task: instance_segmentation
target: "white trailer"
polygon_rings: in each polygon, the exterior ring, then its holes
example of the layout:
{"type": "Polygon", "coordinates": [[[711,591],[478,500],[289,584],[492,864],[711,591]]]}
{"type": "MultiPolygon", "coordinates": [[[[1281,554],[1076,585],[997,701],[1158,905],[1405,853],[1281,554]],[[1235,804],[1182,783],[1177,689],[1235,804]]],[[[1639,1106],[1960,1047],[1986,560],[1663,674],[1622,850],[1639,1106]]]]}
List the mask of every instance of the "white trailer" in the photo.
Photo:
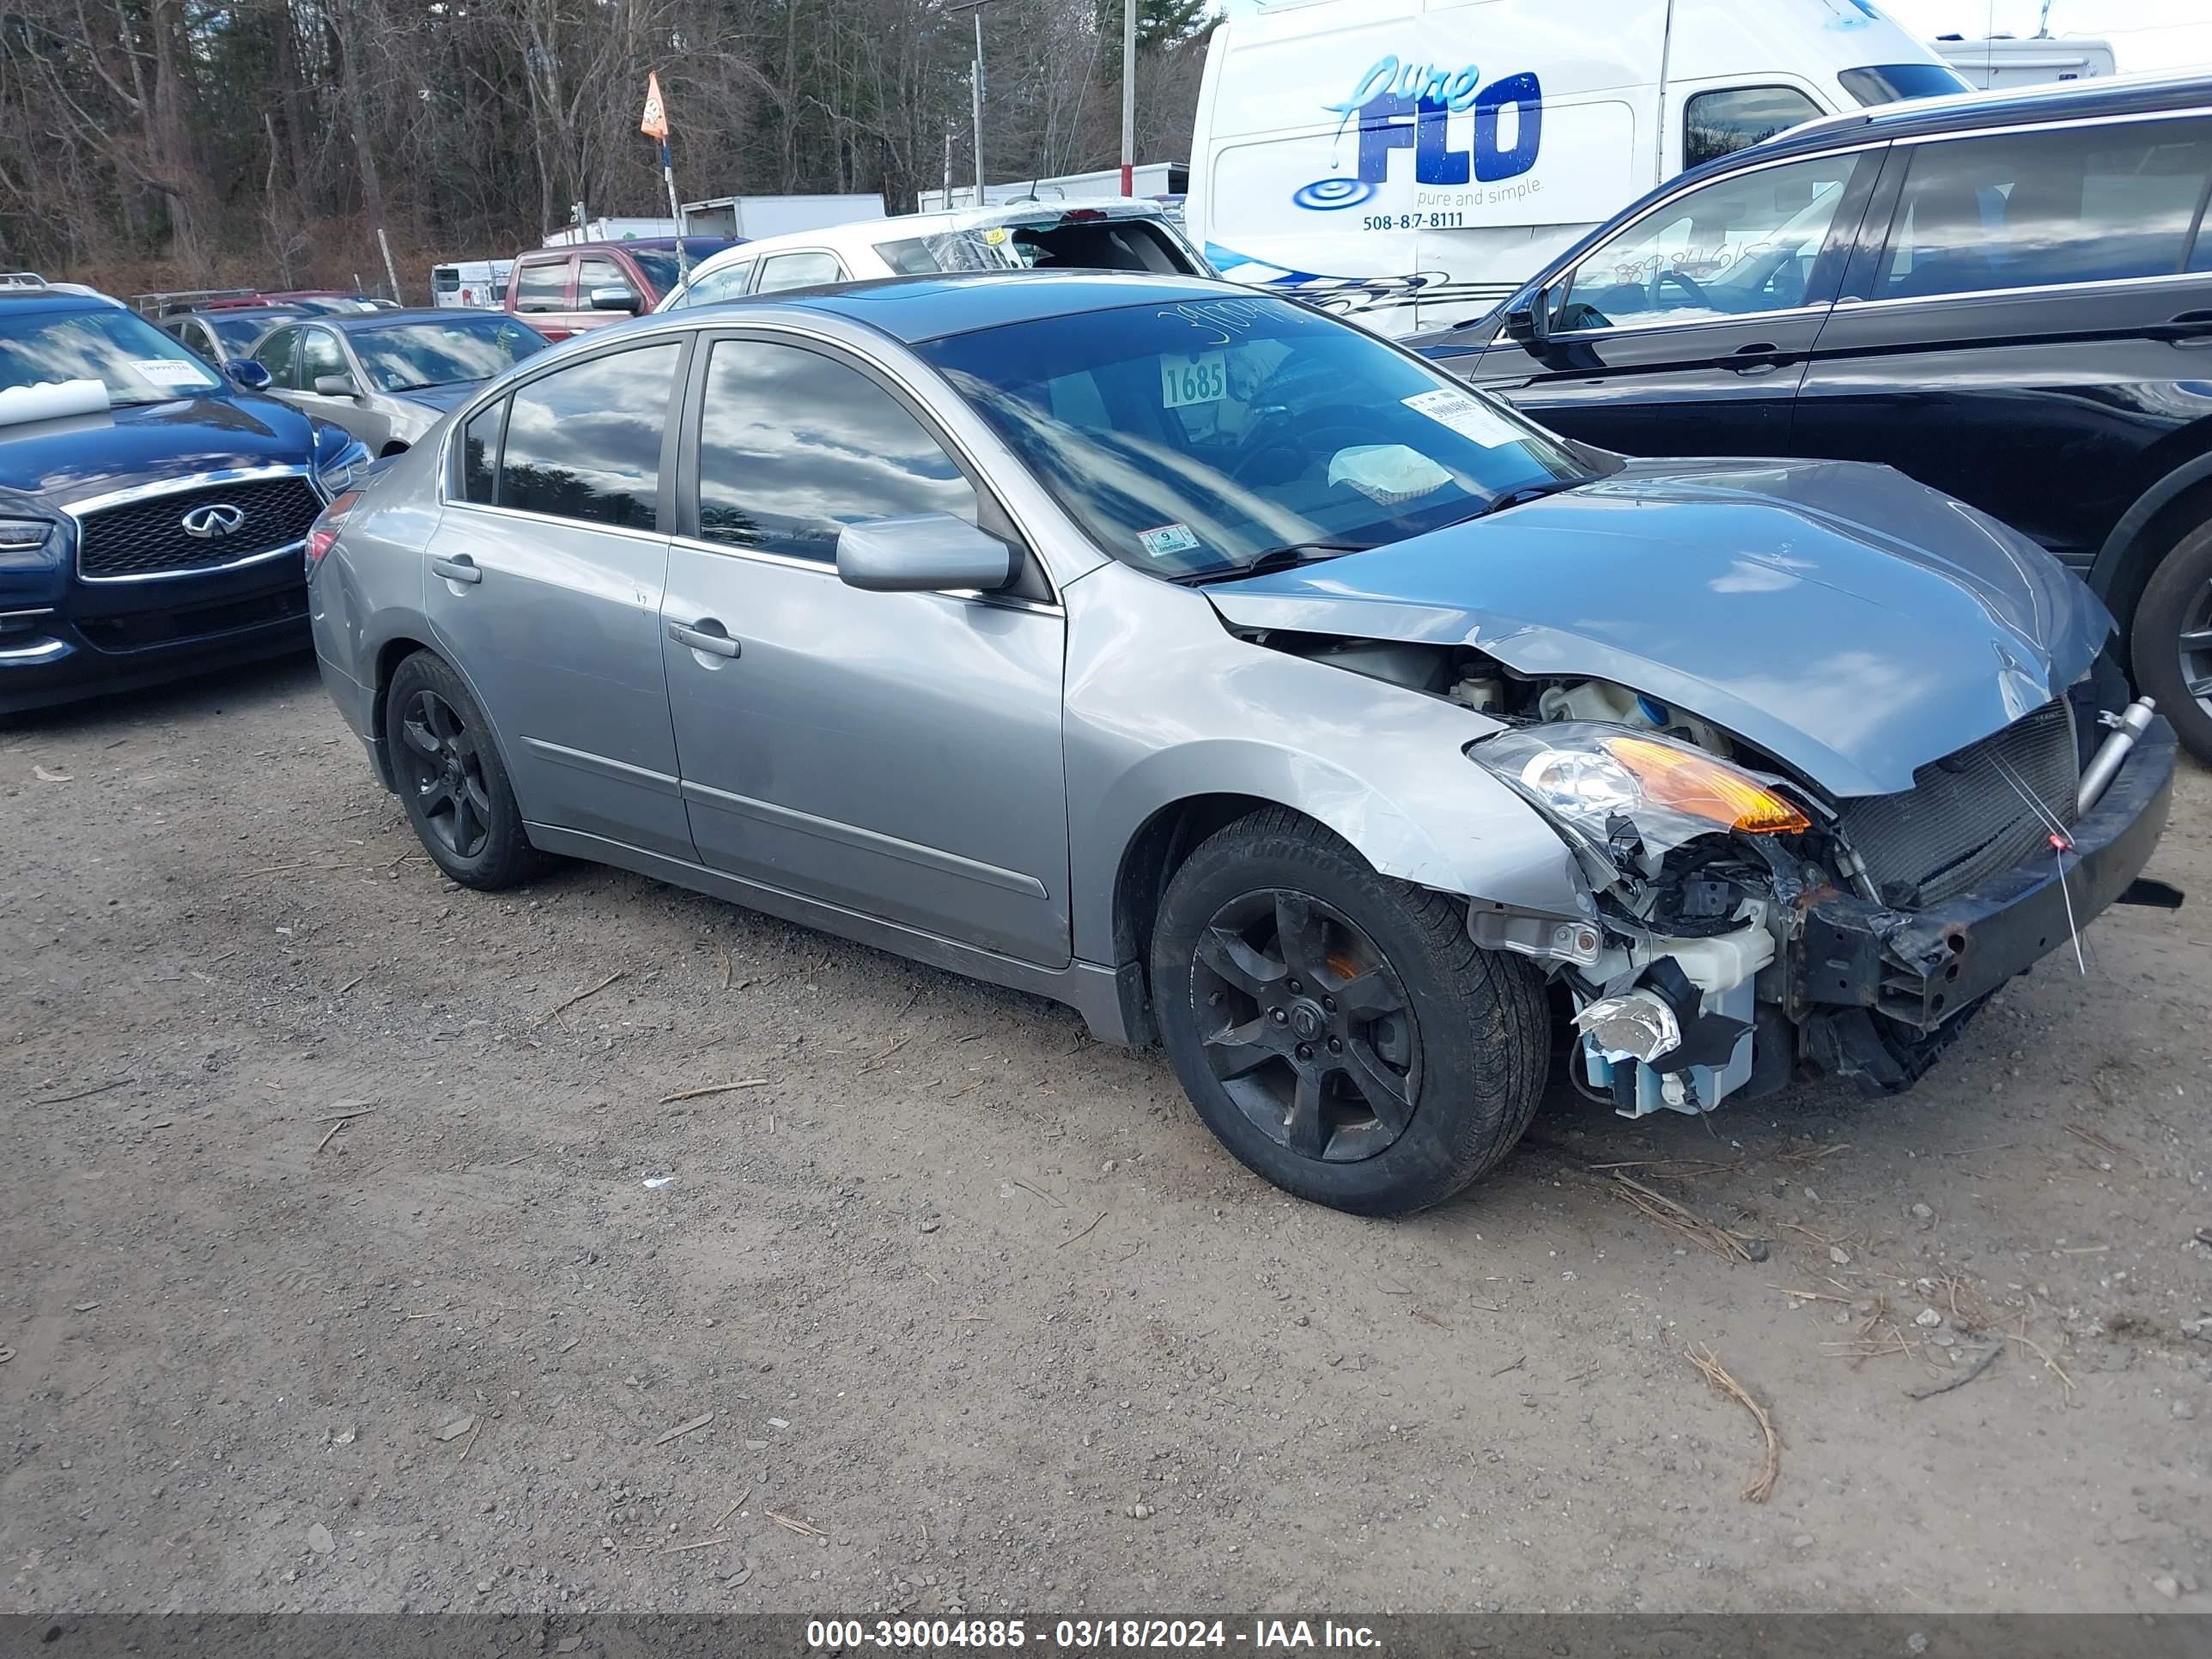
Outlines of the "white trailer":
{"type": "Polygon", "coordinates": [[[826,228],[885,216],[885,208],[881,193],[845,193],[840,194],[731,196],[684,204],[682,210],[687,235],[751,240],[826,228]]]}
{"type": "Polygon", "coordinates": [[[2020,38],[1998,35],[1976,40],[1950,34],[1930,42],[1932,48],[1976,88],[1990,88],[2109,76],[2118,72],[2115,52],[2109,41],[2094,39],[2020,38]]]}

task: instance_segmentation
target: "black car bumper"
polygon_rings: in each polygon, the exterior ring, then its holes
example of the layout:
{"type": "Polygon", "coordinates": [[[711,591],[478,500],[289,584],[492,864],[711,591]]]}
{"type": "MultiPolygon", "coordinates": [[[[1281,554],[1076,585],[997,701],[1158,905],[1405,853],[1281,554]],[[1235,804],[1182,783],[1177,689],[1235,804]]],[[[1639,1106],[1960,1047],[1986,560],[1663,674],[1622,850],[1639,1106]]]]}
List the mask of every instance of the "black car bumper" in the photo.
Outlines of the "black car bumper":
{"type": "Polygon", "coordinates": [[[70,602],[47,609],[10,611],[0,617],[0,715],[155,684],[181,677],[303,650],[309,645],[305,584],[294,559],[251,581],[149,583],[141,588],[88,604],[70,602]]]}
{"type": "Polygon", "coordinates": [[[2176,757],[2175,732],[2160,718],[2137,743],[2103,798],[2072,827],[2072,847],[2025,863],[1939,905],[1908,914],[1833,892],[1811,905],[1789,959],[1789,1002],[1792,1014],[1802,1017],[1839,1007],[1872,1010],[1914,1031],[1931,1033],[2053,951],[2071,951],[2075,933],[2121,897],[2147,865],[2168,819],[2176,757]]]}

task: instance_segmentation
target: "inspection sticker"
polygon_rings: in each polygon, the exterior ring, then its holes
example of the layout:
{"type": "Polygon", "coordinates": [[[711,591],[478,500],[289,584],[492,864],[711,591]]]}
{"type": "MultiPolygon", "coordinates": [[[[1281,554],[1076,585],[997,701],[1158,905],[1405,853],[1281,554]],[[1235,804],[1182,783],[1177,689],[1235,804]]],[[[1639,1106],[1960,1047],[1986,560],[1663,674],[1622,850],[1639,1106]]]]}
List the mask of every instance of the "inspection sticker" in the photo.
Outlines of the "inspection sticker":
{"type": "Polygon", "coordinates": [[[188,361],[164,360],[131,360],[131,368],[143,378],[157,386],[204,386],[212,383],[214,378],[198,365],[188,361]]]}
{"type": "Polygon", "coordinates": [[[1199,549],[1200,540],[1188,525],[1179,522],[1138,532],[1138,539],[1146,553],[1155,558],[1162,558],[1199,549]]]}
{"type": "Polygon", "coordinates": [[[1486,448],[1522,440],[1526,435],[1477,398],[1449,389],[1437,389],[1401,399],[1406,406],[1447,427],[1486,448]]]}

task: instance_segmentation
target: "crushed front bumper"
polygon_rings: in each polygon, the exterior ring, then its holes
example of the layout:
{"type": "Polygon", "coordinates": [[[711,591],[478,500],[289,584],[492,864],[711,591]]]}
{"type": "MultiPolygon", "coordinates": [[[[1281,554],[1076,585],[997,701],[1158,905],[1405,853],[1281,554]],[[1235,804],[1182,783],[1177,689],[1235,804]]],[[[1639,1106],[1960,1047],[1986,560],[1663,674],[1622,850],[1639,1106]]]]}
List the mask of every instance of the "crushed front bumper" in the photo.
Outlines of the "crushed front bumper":
{"type": "Polygon", "coordinates": [[[2169,818],[2177,741],[2170,724],[2159,718],[2137,743],[2101,799],[2071,828],[2071,847],[2022,864],[1938,905],[1909,914],[1828,890],[1813,899],[1785,958],[1787,1010],[1793,1019],[1815,1019],[1850,1009],[1878,1014],[1913,1033],[1930,1035],[2054,950],[2071,953],[2074,933],[2121,897],[2146,866],[2169,818]]]}

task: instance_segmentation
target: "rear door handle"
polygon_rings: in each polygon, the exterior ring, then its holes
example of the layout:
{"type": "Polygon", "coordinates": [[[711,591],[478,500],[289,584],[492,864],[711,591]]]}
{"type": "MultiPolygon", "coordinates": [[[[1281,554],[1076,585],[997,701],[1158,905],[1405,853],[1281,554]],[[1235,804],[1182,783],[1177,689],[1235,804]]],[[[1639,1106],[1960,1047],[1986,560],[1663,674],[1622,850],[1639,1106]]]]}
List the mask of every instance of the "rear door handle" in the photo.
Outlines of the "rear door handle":
{"type": "Polygon", "coordinates": [[[1722,366],[1732,373],[1745,374],[1769,372],[1795,360],[1790,355],[1784,353],[1772,343],[1757,343],[1741,347],[1722,362],[1722,366]]]}
{"type": "Polygon", "coordinates": [[[2196,310],[2180,313],[2166,322],[2149,325],[2144,331],[2150,337],[2184,346],[2212,346],[2212,310],[2196,310]]]}
{"type": "Polygon", "coordinates": [[[668,633],[671,639],[690,648],[728,659],[738,659],[741,654],[741,643],[730,636],[717,620],[707,617],[693,626],[673,623],[669,624],[668,633]]]}
{"type": "Polygon", "coordinates": [[[468,556],[463,555],[452,559],[434,558],[431,561],[431,569],[437,574],[448,580],[466,584],[481,584],[483,573],[468,556]]]}

